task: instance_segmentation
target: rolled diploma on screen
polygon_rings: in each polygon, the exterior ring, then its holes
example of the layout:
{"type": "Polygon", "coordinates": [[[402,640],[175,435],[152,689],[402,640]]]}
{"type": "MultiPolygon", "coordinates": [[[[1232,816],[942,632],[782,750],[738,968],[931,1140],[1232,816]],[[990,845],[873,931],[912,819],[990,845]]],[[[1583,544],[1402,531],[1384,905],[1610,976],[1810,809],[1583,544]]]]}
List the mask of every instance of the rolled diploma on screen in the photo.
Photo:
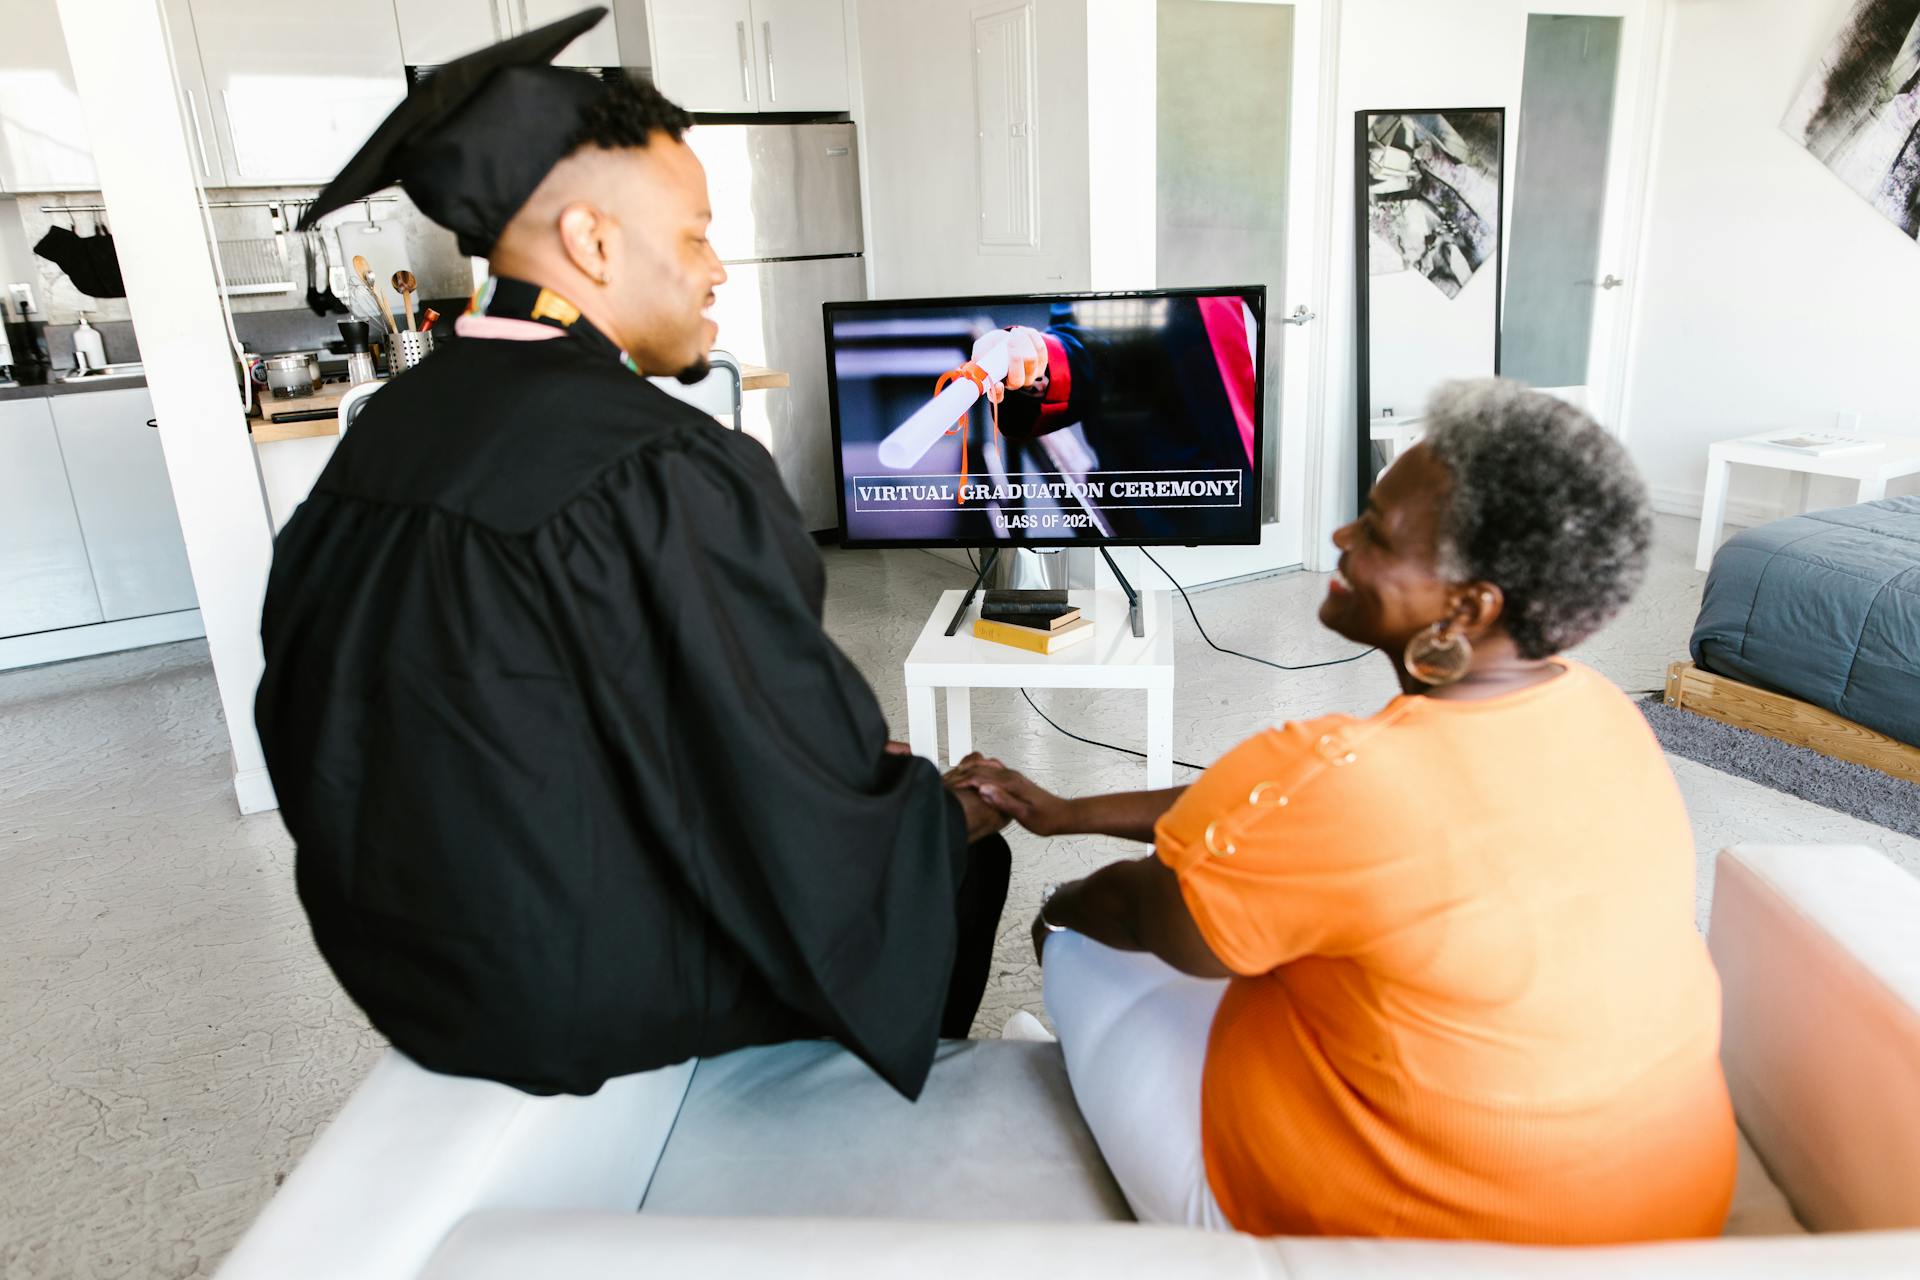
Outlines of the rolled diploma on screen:
{"type": "MultiPolygon", "coordinates": [[[[979,397],[980,390],[970,378],[959,377],[908,418],[880,443],[877,454],[879,463],[890,470],[903,471],[916,466],[932,447],[969,412],[979,397]]],[[[995,329],[975,347],[975,359],[992,382],[1004,382],[1008,369],[1007,332],[995,329]]]]}

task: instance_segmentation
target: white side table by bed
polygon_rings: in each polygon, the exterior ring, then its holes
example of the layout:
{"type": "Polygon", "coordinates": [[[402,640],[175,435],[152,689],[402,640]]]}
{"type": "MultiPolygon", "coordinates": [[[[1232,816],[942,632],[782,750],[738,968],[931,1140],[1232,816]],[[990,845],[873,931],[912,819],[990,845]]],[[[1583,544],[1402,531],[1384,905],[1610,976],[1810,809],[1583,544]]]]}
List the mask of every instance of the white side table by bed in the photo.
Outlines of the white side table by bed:
{"type": "Polygon", "coordinates": [[[1822,455],[1805,454],[1764,443],[1767,437],[1786,434],[1778,429],[1764,434],[1715,443],[1710,447],[1695,568],[1702,572],[1709,570],[1724,520],[1730,471],[1734,464],[1764,467],[1797,473],[1796,490],[1800,509],[1805,510],[1808,478],[1817,475],[1853,480],[1857,486],[1857,502],[1869,502],[1884,498],[1888,481],[1920,473],[1920,439],[1882,439],[1877,448],[1822,455]]]}
{"type": "Polygon", "coordinates": [[[1172,786],[1172,703],[1175,678],[1169,591],[1141,592],[1144,639],[1132,636],[1126,597],[1120,592],[1073,591],[1068,599],[1095,622],[1095,636],[1049,656],[974,638],[971,631],[979,606],[973,605],[954,636],[943,632],[966,592],[952,589],[942,595],[904,664],[909,713],[909,740],[914,753],[938,763],[935,690],[945,689],[949,767],[971,752],[970,689],[975,688],[1094,688],[1139,689],[1146,691],[1147,786],[1152,790],[1172,786]]]}

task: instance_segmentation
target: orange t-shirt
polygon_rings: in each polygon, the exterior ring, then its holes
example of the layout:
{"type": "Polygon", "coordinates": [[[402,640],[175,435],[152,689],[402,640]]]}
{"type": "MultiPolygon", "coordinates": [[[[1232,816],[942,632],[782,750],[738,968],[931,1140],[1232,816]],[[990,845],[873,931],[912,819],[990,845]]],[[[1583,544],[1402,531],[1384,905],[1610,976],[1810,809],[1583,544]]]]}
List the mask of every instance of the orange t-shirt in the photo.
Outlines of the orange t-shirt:
{"type": "Polygon", "coordinates": [[[1521,1242],[1594,1243],[1716,1235],[1734,1189],[1736,1130],[1718,1058],[1720,995],[1717,976],[1694,922],[1694,851],[1687,813],[1655,739],[1634,705],[1595,672],[1568,660],[1565,673],[1523,691],[1479,702],[1400,696],[1369,720],[1337,715],[1264,732],[1235,748],[1199,778],[1156,828],[1158,854],[1179,876],[1186,902],[1213,951],[1235,973],[1213,1023],[1204,1071],[1201,1127],[1210,1186],[1229,1221],[1251,1233],[1450,1237],[1521,1242]]]}

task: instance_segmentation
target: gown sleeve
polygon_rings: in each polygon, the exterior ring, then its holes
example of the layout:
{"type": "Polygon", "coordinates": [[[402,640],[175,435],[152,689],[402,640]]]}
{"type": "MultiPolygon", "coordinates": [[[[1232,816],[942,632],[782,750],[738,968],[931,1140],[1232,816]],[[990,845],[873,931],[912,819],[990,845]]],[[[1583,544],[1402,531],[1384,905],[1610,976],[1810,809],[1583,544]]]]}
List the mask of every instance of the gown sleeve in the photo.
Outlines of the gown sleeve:
{"type": "Polygon", "coordinates": [[[569,505],[553,530],[551,590],[595,705],[596,726],[631,812],[624,823],[654,844],[633,854],[663,858],[782,1002],[852,1049],[903,1095],[916,1097],[930,1068],[955,949],[955,893],[966,861],[964,814],[927,760],[885,754],[887,727],[872,690],[821,627],[822,573],[817,553],[763,448],[748,438],[705,425],[675,442],[635,452],[569,505]]]}

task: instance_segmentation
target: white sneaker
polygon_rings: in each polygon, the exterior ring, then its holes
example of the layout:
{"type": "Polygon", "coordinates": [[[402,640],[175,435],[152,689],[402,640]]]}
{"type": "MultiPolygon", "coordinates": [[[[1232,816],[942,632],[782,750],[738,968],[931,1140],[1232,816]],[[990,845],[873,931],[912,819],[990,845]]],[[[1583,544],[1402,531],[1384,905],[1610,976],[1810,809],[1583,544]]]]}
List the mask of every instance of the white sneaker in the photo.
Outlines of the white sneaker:
{"type": "Polygon", "coordinates": [[[1022,1010],[1012,1015],[1003,1026],[1001,1036],[1003,1040],[1051,1043],[1057,1039],[1031,1012],[1022,1010]]]}

